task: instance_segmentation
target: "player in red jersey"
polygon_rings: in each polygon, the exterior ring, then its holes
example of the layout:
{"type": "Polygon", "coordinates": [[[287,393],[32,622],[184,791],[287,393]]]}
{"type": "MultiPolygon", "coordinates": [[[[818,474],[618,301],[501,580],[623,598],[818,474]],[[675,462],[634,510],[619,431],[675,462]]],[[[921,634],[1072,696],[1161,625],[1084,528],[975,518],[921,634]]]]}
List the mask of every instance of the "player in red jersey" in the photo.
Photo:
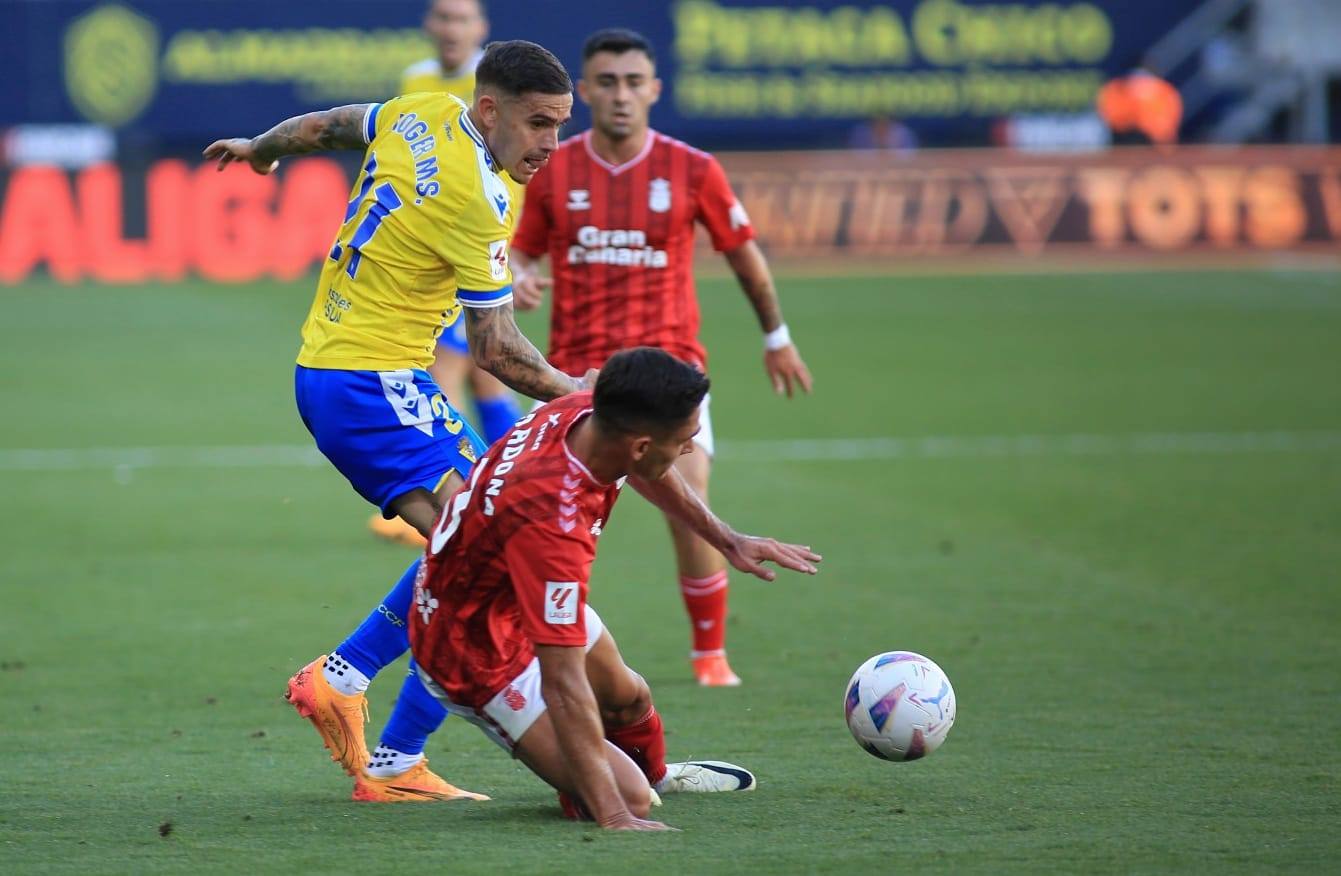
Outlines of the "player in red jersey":
{"type": "Polygon", "coordinates": [[[743,768],[715,761],[666,764],[662,723],[645,680],[624,664],[613,638],[587,603],[589,577],[599,538],[626,479],[662,510],[673,511],[741,566],[770,581],[775,574],[759,565],[762,559],[812,575],[820,558],[808,548],[738,535],[710,513],[671,469],[677,458],[692,452],[708,380],[700,371],[660,350],[645,347],[616,353],[603,367],[594,390],[575,393],[545,405],[523,419],[478,462],[467,485],[452,497],[431,535],[410,618],[409,636],[421,681],[448,709],[464,716],[558,791],[571,817],[585,815],[612,829],[664,829],[666,825],[645,820],[656,791],[750,790],[755,778],[743,768]]]}
{"type": "MultiPolygon", "coordinates": [[[[579,96],[592,108],[593,128],[564,142],[529,185],[526,202],[512,246],[515,303],[520,310],[539,306],[544,288],[553,287],[549,361],[566,372],[600,366],[615,350],[640,345],[658,346],[704,370],[707,356],[698,338],[700,319],[692,268],[695,222],[706,226],[715,249],[723,253],[753,306],[765,336],[764,366],[776,393],[811,390],[811,377],[785,326],[771,276],[746,214],[732,192],[722,169],[712,156],[649,129],[648,116],[660,93],[652,48],[641,35],[616,28],[595,33],[585,42],[579,96]],[[538,274],[536,262],[548,254],[552,280],[538,274]]],[[[728,564],[716,550],[677,521],[668,518],[675,549],[681,592],[694,631],[691,657],[696,678],[707,686],[740,684],[725,657],[728,564]]],[[[677,466],[695,491],[706,500],[713,447],[711,423],[705,401],[699,445],[704,452],[683,457],[677,466]]]]}

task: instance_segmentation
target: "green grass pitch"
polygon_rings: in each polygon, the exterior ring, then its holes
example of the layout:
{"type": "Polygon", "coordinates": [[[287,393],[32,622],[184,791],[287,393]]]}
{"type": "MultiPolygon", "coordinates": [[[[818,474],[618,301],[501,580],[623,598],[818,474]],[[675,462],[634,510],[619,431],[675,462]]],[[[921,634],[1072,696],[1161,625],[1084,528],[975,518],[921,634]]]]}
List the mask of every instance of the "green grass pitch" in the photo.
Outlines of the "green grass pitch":
{"type": "MultiPolygon", "coordinates": [[[[632,494],[606,529],[592,593],[630,663],[648,677],[667,723],[671,756],[735,759],[760,775],[755,794],[670,798],[659,814],[683,833],[616,837],[560,820],[552,793],[455,718],[429,744],[432,765],[456,783],[494,796],[488,804],[361,806],[347,800],[351,786],[280,697],[287,675],[344,636],[411,558],[365,533],[368,510],[334,471],[279,452],[309,443],[291,403],[291,364],[311,282],[230,287],[194,283],[138,289],[33,284],[0,290],[0,534],[0,872],[962,873],[1325,872],[1341,850],[1341,277],[1334,273],[1250,272],[781,279],[788,319],[818,382],[814,397],[786,402],[767,391],[753,317],[729,282],[701,283],[719,447],[713,504],[741,529],[811,542],[827,556],[819,578],[734,579],[729,642],[744,688],[702,691],[689,683],[686,633],[662,522],[632,494]],[[945,667],[959,694],[959,721],[937,755],[910,765],[881,763],[853,744],[840,716],[844,681],[865,657],[894,648],[921,650],[945,667]],[[106,448],[159,448],[151,458],[106,448]]],[[[399,665],[378,678],[370,694],[373,742],[401,681],[399,665]]]]}

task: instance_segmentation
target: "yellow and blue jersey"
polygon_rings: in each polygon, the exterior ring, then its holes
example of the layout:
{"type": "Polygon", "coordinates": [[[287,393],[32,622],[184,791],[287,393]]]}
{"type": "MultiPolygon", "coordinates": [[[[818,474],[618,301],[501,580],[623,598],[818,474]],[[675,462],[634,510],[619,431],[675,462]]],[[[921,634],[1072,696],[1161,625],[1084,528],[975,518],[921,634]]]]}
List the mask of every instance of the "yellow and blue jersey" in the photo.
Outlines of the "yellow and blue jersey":
{"type": "Polygon", "coordinates": [[[483,138],[468,117],[466,104],[448,93],[411,93],[368,107],[363,132],[369,145],[342,224],[322,271],[316,296],[303,327],[298,364],[310,368],[382,371],[426,366],[433,360],[435,339],[459,314],[460,307],[496,307],[512,301],[508,248],[519,206],[483,138]]]}

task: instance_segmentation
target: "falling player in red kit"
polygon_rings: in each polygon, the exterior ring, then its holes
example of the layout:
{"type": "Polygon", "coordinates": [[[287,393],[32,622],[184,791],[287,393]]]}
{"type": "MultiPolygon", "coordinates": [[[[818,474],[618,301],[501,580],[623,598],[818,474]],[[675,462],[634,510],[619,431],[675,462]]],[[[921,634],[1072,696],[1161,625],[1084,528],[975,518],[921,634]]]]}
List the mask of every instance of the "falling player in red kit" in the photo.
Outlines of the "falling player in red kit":
{"type": "Polygon", "coordinates": [[[550,402],[523,419],[476,464],[469,482],[451,498],[432,532],[410,615],[409,636],[421,681],[448,709],[466,718],[557,790],[569,817],[590,817],[609,829],[662,830],[666,825],[645,820],[658,792],[751,790],[756,782],[748,770],[716,760],[666,764],[663,727],[645,680],[624,664],[615,642],[587,601],[589,577],[599,538],[626,479],[659,508],[676,514],[740,566],[770,581],[774,576],[761,561],[812,574],[819,559],[809,548],[739,535],[714,516],[672,469],[677,458],[691,453],[709,380],[699,370],[657,349],[646,347],[618,352],[604,366],[594,388],[550,402]]]}
{"type": "MultiPolygon", "coordinates": [[[[641,345],[657,346],[705,370],[707,357],[698,337],[700,319],[692,271],[695,222],[705,224],[716,250],[723,252],[755,310],[765,337],[764,366],[776,392],[791,396],[796,386],[809,393],[812,379],[784,324],[768,266],[756,242],[747,215],[732,192],[722,169],[712,156],[649,129],[648,116],[661,91],[649,42],[631,30],[613,29],[596,32],[585,42],[578,94],[591,107],[593,128],[565,141],[528,186],[526,203],[512,246],[515,304],[521,310],[540,305],[545,287],[553,288],[549,358],[556,368],[575,373],[598,367],[616,350],[641,345]],[[552,280],[537,273],[537,261],[548,254],[552,280]]],[[[699,683],[712,686],[740,684],[725,657],[728,568],[722,555],[678,521],[668,518],[676,555],[681,592],[693,627],[692,662],[699,683]]],[[[697,443],[704,452],[682,457],[676,467],[695,491],[706,500],[714,442],[706,399],[697,443]]]]}

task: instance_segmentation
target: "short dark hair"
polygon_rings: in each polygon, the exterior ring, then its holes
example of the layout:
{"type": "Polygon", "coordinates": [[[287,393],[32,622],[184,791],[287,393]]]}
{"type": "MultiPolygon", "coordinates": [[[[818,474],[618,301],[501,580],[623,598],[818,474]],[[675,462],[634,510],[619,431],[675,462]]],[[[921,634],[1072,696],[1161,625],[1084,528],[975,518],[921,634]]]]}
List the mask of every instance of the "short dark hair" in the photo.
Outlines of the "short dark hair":
{"type": "Polygon", "coordinates": [[[568,94],[572,92],[572,82],[561,62],[550,51],[535,43],[523,40],[494,41],[487,45],[475,72],[477,87],[495,87],[512,96],[535,92],[552,95],[568,94]]]}
{"type": "Polygon", "coordinates": [[[641,51],[655,64],[656,56],[651,44],[644,36],[635,31],[624,28],[607,28],[595,32],[588,37],[583,45],[582,58],[584,62],[588,60],[594,55],[601,52],[620,54],[630,51],[641,51]]]}
{"type": "Polygon", "coordinates": [[[594,391],[594,415],[603,428],[615,431],[633,432],[652,431],[663,433],[683,424],[701,404],[710,386],[709,379],[699,370],[658,348],[638,347],[617,352],[602,366],[594,391]]]}

